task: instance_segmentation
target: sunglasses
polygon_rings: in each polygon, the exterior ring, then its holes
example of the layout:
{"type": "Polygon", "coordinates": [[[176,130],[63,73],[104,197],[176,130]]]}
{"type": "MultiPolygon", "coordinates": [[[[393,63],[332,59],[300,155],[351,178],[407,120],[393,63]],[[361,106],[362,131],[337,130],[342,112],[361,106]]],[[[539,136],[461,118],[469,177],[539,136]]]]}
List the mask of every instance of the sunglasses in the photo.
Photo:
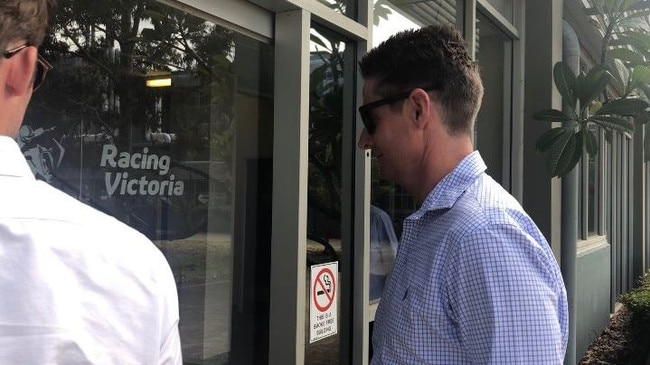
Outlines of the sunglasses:
{"type": "MultiPolygon", "coordinates": [[[[36,68],[33,80],[33,91],[36,91],[42,84],[48,71],[54,67],[48,62],[39,54],[37,60],[36,68]]],[[[13,49],[2,52],[2,56],[7,59],[12,57],[22,50],[30,46],[30,44],[25,44],[20,46],[13,49]]]]}
{"type": "MultiPolygon", "coordinates": [[[[400,101],[409,97],[414,90],[419,88],[414,88],[408,91],[389,96],[370,103],[365,104],[360,106],[358,110],[365,128],[370,135],[374,134],[376,127],[376,121],[370,111],[381,106],[394,103],[400,101]]],[[[437,89],[436,87],[423,87],[419,89],[421,89],[427,92],[437,89]]]]}

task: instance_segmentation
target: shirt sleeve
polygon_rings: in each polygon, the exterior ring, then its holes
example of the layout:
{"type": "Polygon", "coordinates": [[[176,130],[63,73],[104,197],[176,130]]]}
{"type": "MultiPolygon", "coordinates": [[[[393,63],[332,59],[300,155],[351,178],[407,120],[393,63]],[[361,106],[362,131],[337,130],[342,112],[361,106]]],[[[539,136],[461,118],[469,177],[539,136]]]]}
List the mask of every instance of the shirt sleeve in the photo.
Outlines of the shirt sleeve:
{"type": "Polygon", "coordinates": [[[178,326],[179,322],[179,307],[177,290],[175,280],[167,261],[163,258],[161,261],[159,277],[160,278],[159,285],[160,318],[162,331],[160,345],[160,356],[157,365],[183,365],[182,353],[179,330],[178,326]]]}
{"type": "Polygon", "coordinates": [[[457,323],[462,348],[473,364],[502,364],[509,363],[542,364],[562,364],[565,352],[561,319],[566,313],[566,296],[557,265],[553,257],[548,255],[549,249],[541,247],[547,242],[539,243],[516,225],[506,224],[494,224],[480,229],[461,238],[453,250],[448,261],[445,281],[448,304],[447,310],[457,323]]]}
{"type": "Polygon", "coordinates": [[[176,322],[168,333],[166,337],[163,341],[161,345],[161,353],[158,364],[163,365],[183,365],[182,356],[180,338],[178,328],[178,322],[176,322]]]}

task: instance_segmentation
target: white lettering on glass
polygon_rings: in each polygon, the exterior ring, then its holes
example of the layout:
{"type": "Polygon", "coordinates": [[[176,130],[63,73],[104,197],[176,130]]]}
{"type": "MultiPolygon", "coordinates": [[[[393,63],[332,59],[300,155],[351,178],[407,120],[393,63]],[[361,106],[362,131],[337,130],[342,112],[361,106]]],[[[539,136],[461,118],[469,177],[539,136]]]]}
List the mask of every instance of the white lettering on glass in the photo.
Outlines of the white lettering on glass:
{"type": "MultiPolygon", "coordinates": [[[[109,196],[119,193],[120,195],[179,196],[184,194],[184,181],[175,181],[175,174],[170,174],[166,180],[161,180],[149,179],[146,175],[139,178],[130,178],[127,171],[116,172],[110,171],[106,171],[104,176],[106,190],[109,196]]],[[[102,154],[100,160],[100,167],[118,167],[122,169],[153,170],[158,172],[159,176],[163,176],[168,174],[171,166],[171,156],[163,155],[149,154],[148,148],[144,147],[141,153],[138,152],[132,153],[125,151],[118,151],[117,147],[113,145],[108,144],[103,146],[102,154]]]]}

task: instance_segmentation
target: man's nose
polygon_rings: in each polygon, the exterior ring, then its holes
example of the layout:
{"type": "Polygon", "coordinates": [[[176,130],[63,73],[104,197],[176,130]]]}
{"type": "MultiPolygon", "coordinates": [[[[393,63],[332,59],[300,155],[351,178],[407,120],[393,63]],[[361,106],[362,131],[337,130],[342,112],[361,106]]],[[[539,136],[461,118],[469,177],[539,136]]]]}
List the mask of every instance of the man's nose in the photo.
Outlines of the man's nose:
{"type": "Polygon", "coordinates": [[[371,139],[369,134],[368,133],[366,128],[364,127],[362,131],[357,144],[358,148],[363,150],[370,149],[371,147],[371,139]]]}

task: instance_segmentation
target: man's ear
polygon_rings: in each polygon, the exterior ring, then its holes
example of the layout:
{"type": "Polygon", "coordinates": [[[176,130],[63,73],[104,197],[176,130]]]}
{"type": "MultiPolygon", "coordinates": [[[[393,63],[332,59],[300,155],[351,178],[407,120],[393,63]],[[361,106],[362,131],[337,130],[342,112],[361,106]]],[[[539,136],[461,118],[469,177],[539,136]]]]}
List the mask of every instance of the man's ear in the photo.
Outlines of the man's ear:
{"type": "Polygon", "coordinates": [[[412,102],[413,108],[412,113],[415,123],[421,128],[425,127],[428,123],[431,117],[431,99],[427,92],[422,89],[418,88],[413,91],[410,97],[412,102]]]}
{"type": "Polygon", "coordinates": [[[27,47],[27,48],[19,52],[8,59],[3,60],[4,66],[6,68],[6,74],[5,91],[8,96],[23,96],[27,94],[31,94],[36,61],[37,57],[37,51],[36,47],[27,47]]]}

